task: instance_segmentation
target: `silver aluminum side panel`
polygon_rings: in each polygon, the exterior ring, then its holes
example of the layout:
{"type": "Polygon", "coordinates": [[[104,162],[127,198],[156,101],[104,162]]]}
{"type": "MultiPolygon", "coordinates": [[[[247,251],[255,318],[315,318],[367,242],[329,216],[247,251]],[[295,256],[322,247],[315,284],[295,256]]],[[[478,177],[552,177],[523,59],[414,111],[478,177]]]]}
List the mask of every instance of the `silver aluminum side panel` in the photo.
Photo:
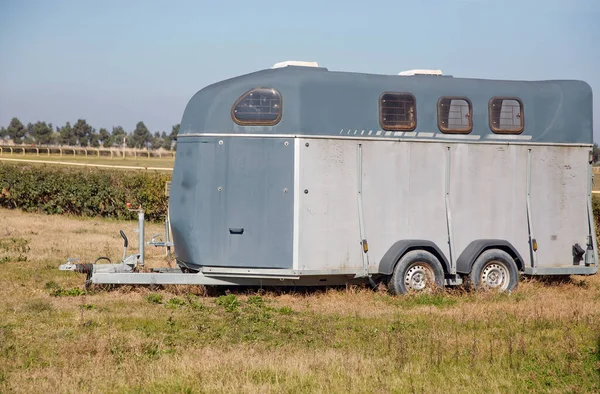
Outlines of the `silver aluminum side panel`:
{"type": "Polygon", "coordinates": [[[299,147],[300,164],[298,178],[299,190],[298,209],[299,228],[297,248],[299,266],[295,269],[302,270],[362,270],[362,248],[360,242],[360,229],[358,217],[357,186],[357,142],[353,141],[318,139],[301,139],[299,147]]]}
{"type": "Polygon", "coordinates": [[[401,142],[371,142],[363,144],[363,201],[366,235],[369,245],[370,260],[372,264],[378,264],[385,253],[397,241],[407,239],[417,239],[433,241],[450,260],[448,241],[447,220],[445,205],[445,185],[446,173],[445,169],[446,145],[442,143],[437,144],[401,142]]]}
{"type": "Polygon", "coordinates": [[[532,214],[538,247],[537,256],[539,268],[568,265],[573,263],[572,248],[573,244],[578,243],[585,249],[589,232],[587,207],[588,201],[588,166],[589,148],[579,147],[551,147],[542,146],[532,148],[532,173],[531,186],[532,214]]]}
{"type": "Polygon", "coordinates": [[[539,248],[537,254],[539,267],[567,267],[572,263],[571,246],[577,242],[585,248],[588,234],[587,223],[587,147],[539,146],[504,144],[456,144],[409,142],[300,139],[299,212],[298,270],[362,269],[361,233],[356,189],[362,184],[364,235],[369,245],[370,272],[374,272],[380,259],[394,242],[404,239],[420,239],[433,241],[450,260],[445,194],[447,162],[444,158],[448,149],[450,154],[448,208],[452,209],[452,225],[454,253],[457,257],[474,239],[503,239],[511,243],[525,260],[525,267],[532,267],[528,238],[527,185],[527,155],[531,148],[531,218],[539,248]],[[362,180],[358,183],[357,146],[362,143],[362,180]]]}
{"type": "MultiPolygon", "coordinates": [[[[445,144],[415,143],[384,141],[362,141],[362,203],[364,218],[364,234],[369,246],[369,271],[374,272],[386,251],[399,239],[422,239],[434,241],[449,258],[449,254],[445,204],[445,171],[443,158],[446,150],[445,144]]],[[[299,269],[352,269],[361,270],[363,262],[357,195],[358,181],[357,148],[359,141],[342,140],[302,139],[300,155],[300,188],[302,192],[300,200],[300,212],[299,269]]]]}
{"type": "Polygon", "coordinates": [[[454,244],[459,255],[472,241],[479,239],[499,239],[506,240],[512,244],[526,261],[526,265],[530,265],[530,258],[528,250],[528,236],[526,203],[527,191],[526,167],[527,163],[527,148],[523,146],[509,145],[487,145],[466,144],[451,146],[451,181],[450,192],[452,207],[454,239],[454,244]]]}

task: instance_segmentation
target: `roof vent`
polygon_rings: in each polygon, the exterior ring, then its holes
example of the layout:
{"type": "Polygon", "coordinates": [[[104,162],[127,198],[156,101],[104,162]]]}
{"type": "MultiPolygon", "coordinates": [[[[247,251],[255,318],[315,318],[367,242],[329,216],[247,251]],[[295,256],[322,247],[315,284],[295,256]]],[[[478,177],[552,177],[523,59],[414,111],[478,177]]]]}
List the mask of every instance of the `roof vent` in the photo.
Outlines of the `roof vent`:
{"type": "Polygon", "coordinates": [[[413,69],[415,70],[409,70],[401,72],[397,75],[405,76],[424,75],[439,75],[439,76],[443,75],[441,70],[418,69],[413,69]]]}
{"type": "Polygon", "coordinates": [[[318,63],[317,62],[297,61],[286,61],[282,62],[279,62],[272,66],[273,70],[275,68],[281,68],[289,66],[313,67],[319,67],[318,63]]]}

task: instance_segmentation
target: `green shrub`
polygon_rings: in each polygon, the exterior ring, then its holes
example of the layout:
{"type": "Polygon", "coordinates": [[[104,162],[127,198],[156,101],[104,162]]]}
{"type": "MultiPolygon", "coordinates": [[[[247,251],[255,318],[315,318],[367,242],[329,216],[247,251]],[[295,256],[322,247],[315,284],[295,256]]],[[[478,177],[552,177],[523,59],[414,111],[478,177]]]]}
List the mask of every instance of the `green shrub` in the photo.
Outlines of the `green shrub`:
{"type": "Polygon", "coordinates": [[[169,299],[166,304],[165,306],[168,308],[172,309],[176,309],[185,305],[186,304],[184,300],[180,298],[174,297],[170,299],[169,299]]]}
{"type": "Polygon", "coordinates": [[[248,304],[253,305],[258,307],[262,307],[264,306],[264,302],[261,296],[249,296],[247,302],[248,304]]]}
{"type": "Polygon", "coordinates": [[[51,292],[50,295],[56,297],[74,297],[81,296],[86,294],[86,291],[80,288],[62,289],[64,288],[58,287],[51,292]]]}
{"type": "Polygon", "coordinates": [[[279,307],[278,311],[280,314],[285,315],[289,315],[293,314],[293,309],[287,306],[284,306],[280,308],[279,307]]]}
{"type": "Polygon", "coordinates": [[[220,297],[216,298],[215,303],[220,306],[223,306],[226,311],[229,312],[233,312],[237,310],[240,305],[240,302],[237,297],[233,294],[227,294],[229,295],[218,296],[220,297]]]}
{"type": "Polygon", "coordinates": [[[42,212],[50,214],[69,214],[79,216],[102,217],[124,219],[135,219],[135,214],[127,210],[126,203],[130,202],[133,208],[142,205],[148,221],[162,221],[167,214],[168,200],[164,194],[165,182],[171,179],[171,175],[154,172],[131,172],[89,168],[68,168],[53,166],[23,166],[3,164],[0,167],[0,207],[23,210],[29,212],[42,212]]]}
{"type": "Polygon", "coordinates": [[[146,296],[146,301],[152,304],[161,304],[163,300],[162,297],[162,295],[156,293],[152,293],[146,296]]]}

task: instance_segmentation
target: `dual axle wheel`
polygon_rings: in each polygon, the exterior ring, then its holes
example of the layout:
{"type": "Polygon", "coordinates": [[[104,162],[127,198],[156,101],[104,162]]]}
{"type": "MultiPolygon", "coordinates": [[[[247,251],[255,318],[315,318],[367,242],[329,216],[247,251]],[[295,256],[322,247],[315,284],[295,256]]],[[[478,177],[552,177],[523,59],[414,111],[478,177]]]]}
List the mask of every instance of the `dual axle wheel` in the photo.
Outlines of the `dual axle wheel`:
{"type": "MultiPolygon", "coordinates": [[[[397,264],[388,283],[388,290],[394,294],[404,294],[414,292],[431,292],[444,286],[444,270],[439,260],[430,252],[423,250],[414,250],[405,254],[397,264]]],[[[509,291],[515,289],[518,283],[518,269],[512,257],[507,253],[499,249],[490,249],[485,251],[478,257],[473,265],[469,278],[471,285],[476,289],[490,289],[500,291],[509,291]]]]}

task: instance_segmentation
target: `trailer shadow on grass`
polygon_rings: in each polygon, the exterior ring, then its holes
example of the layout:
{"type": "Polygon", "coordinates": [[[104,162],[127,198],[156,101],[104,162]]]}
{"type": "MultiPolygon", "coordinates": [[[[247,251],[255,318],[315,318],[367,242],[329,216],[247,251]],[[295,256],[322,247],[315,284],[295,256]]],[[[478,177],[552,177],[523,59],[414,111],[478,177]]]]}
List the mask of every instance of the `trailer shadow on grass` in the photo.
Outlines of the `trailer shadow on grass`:
{"type": "Polygon", "coordinates": [[[96,294],[104,292],[117,292],[121,293],[142,292],[162,292],[174,295],[184,295],[189,294],[206,297],[218,297],[224,295],[232,294],[241,296],[269,294],[275,296],[289,295],[300,296],[307,296],[325,294],[329,291],[349,292],[368,291],[385,291],[385,288],[381,289],[373,289],[367,285],[352,285],[348,286],[340,285],[307,286],[215,286],[193,285],[114,285],[90,285],[87,290],[89,293],[96,294]]]}

